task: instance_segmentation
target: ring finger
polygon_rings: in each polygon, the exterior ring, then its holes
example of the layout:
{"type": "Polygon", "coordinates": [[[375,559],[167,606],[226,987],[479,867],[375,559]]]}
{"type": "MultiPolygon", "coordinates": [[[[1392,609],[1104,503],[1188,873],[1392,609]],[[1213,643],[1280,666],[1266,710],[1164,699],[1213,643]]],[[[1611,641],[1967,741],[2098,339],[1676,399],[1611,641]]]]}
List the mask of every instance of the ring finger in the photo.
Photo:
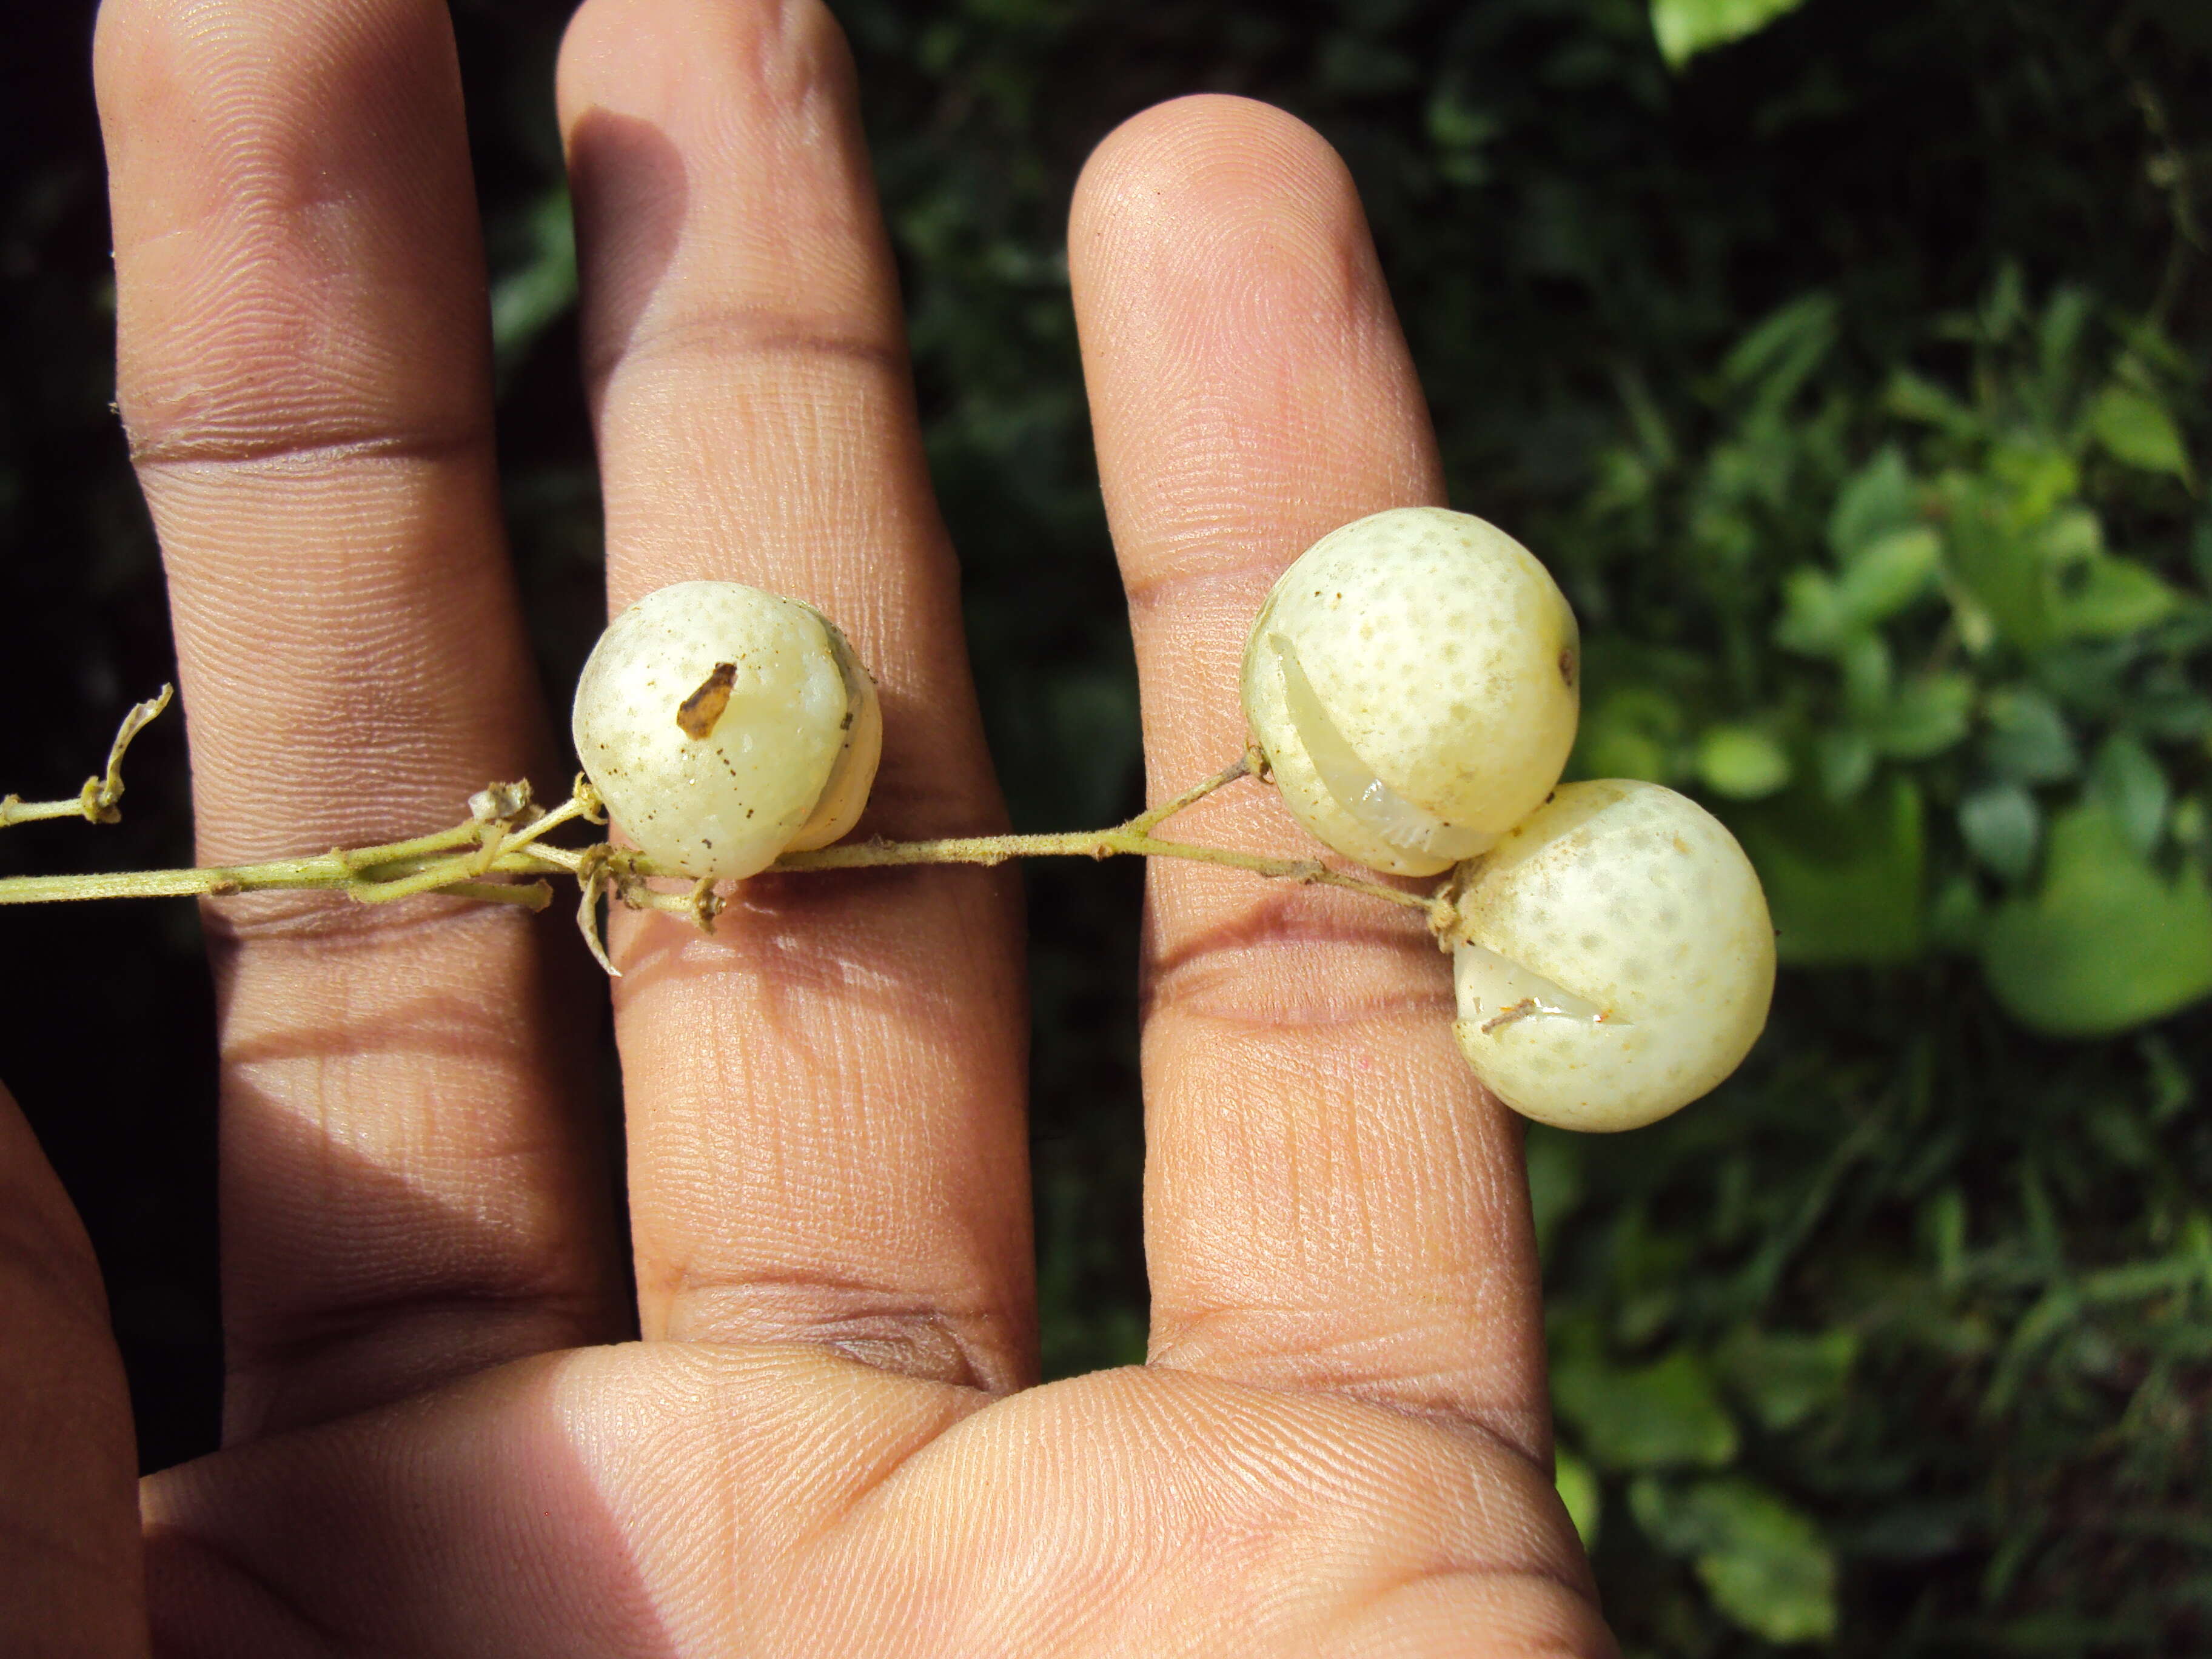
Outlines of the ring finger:
{"type": "MultiPolygon", "coordinates": [[[[453,40],[437,0],[112,0],[99,15],[96,75],[110,161],[118,291],[119,399],[167,562],[193,766],[200,858],[222,864],[388,841],[459,819],[472,790],[525,774],[547,751],[497,520],[483,289],[453,40]]],[[[372,908],[314,895],[213,902],[206,912],[222,1001],[223,1301],[230,1366],[226,1432],[233,1439],[337,1414],[493,1361],[605,1334],[616,1327],[611,1253],[568,1049],[526,916],[437,898],[372,908]]]]}

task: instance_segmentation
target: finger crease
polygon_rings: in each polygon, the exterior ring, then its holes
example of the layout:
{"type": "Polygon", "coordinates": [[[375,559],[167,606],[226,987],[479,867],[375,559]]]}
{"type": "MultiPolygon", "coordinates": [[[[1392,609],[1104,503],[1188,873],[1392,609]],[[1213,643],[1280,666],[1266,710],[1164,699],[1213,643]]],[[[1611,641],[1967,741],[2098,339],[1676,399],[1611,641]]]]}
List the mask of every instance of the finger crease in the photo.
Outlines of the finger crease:
{"type": "Polygon", "coordinates": [[[219,429],[131,434],[130,452],[133,464],[143,471],[183,471],[205,468],[259,470],[279,473],[317,476],[368,463],[437,464],[460,459],[477,460],[489,452],[489,434],[479,428],[462,429],[342,429],[325,434],[260,434],[219,429]]]}
{"type": "MultiPolygon", "coordinates": [[[[1238,1032],[1262,1032],[1293,1042],[1302,1034],[1364,1024],[1388,1025],[1407,1021],[1431,1022],[1452,1002],[1449,980],[1416,969],[1416,981],[1361,991],[1349,988],[1350,975],[1307,994],[1286,994],[1261,963],[1281,950],[1295,952],[1294,963],[1310,954],[1312,942],[1287,939],[1245,941],[1217,953],[1184,957],[1147,975],[1139,992],[1139,1018],[1146,1022],[1164,1014],[1203,1022],[1238,1032]]],[[[1423,967],[1432,954],[1425,940],[1382,945],[1386,957],[1423,967]]]]}
{"type": "Polygon", "coordinates": [[[368,904],[335,895],[307,894],[290,902],[254,905],[252,915],[239,915],[237,899],[207,899],[201,902],[203,936],[210,951],[263,944],[308,944],[331,950],[374,949],[415,934],[471,930],[486,925],[503,928],[528,927],[531,914],[511,908],[434,893],[388,903],[368,904]]]}
{"type": "Polygon", "coordinates": [[[739,1331],[750,1340],[810,1342],[880,1370],[994,1395],[1006,1393],[1012,1384],[1002,1364],[992,1364],[974,1328],[999,1323],[989,1313],[961,1314],[918,1297],[829,1280],[701,1280],[687,1271],[678,1276],[669,1294],[668,1340],[720,1341],[739,1331]]]}
{"type": "Polygon", "coordinates": [[[489,1326],[506,1337],[543,1325],[546,1340],[532,1342],[532,1352],[573,1346],[585,1339],[591,1325],[591,1304],[577,1294],[524,1289],[485,1289],[374,1297],[269,1317],[265,1322],[287,1326],[286,1334],[261,1336],[234,1326],[225,1332],[229,1354],[226,1372],[234,1378],[292,1371],[337,1351],[428,1324],[457,1320],[471,1333],[470,1352],[502,1351],[509,1345],[485,1334],[489,1326]]]}
{"type": "MultiPolygon", "coordinates": [[[[1224,605],[1231,605],[1239,616],[1249,617],[1255,609],[1254,596],[1264,592],[1287,567],[1287,561],[1233,557],[1216,563],[1192,563],[1133,577],[1125,575],[1125,595],[1131,612],[1147,615],[1164,607],[1206,609],[1203,600],[1191,597],[1222,592],[1224,605]]],[[[1218,538],[1209,538],[1208,542],[1233,540],[1241,531],[1224,529],[1218,538]]]]}
{"type": "Polygon", "coordinates": [[[663,323],[642,325],[605,351],[594,353],[586,363],[586,382],[597,392],[618,371],[664,357],[689,356],[841,361],[903,375],[908,362],[903,347],[866,334],[765,308],[734,307],[696,313],[663,323]]]}
{"type": "Polygon", "coordinates": [[[1394,1418],[1441,1431],[1526,1468],[1549,1480],[1548,1459],[1540,1455],[1527,1437],[1510,1426],[1523,1420],[1528,1414],[1507,1409],[1471,1406],[1455,1407],[1392,1397],[1383,1391],[1386,1384],[1278,1382],[1227,1373],[1216,1367],[1180,1364],[1172,1347],[1147,1358],[1145,1369],[1206,1377],[1255,1392],[1287,1399],[1334,1398],[1359,1407],[1383,1411],[1394,1418]]]}

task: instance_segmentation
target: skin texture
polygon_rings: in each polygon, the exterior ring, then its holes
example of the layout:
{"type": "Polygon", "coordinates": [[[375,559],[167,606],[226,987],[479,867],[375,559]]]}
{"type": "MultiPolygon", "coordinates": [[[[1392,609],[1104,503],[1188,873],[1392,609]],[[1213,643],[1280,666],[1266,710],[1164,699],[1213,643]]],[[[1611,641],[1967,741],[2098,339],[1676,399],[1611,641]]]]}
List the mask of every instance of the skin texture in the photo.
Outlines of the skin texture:
{"type": "MultiPolygon", "coordinates": [[[[564,925],[435,900],[371,912],[301,898],[210,904],[222,1018],[227,1446],[143,1486],[143,1557],[132,1547],[127,1415],[88,1250],[13,1111],[0,1127],[0,1596],[11,1655],[1590,1655],[1612,1653],[1572,1533],[1551,1490],[1537,1280],[1516,1131],[1453,1051],[1448,966],[1408,919],[1342,896],[1181,866],[1151,874],[1145,1041],[1152,1354],[1146,1366],[1036,1388],[1016,886],[1007,873],[935,868],[759,881],[706,940],[659,915],[617,918],[614,997],[627,1090],[628,1267],[599,1184],[608,1155],[571,1086],[594,983],[564,925]]],[[[169,564],[204,858],[242,858],[421,830],[489,778],[550,775],[495,510],[484,312],[452,44],[433,0],[109,0],[96,64],[112,166],[124,410],[169,564]]],[[[863,834],[979,833],[1000,823],[958,632],[955,569],[921,459],[894,289],[841,41],[818,6],[728,0],[586,0],[559,71],[582,236],[586,351],[605,479],[612,605],[685,578],[736,579],[802,598],[839,622],[882,686],[885,757],[863,834]]],[[[1322,531],[1379,507],[1440,499],[1427,420],[1346,172],[1310,130],[1262,106],[1204,98],[1147,112],[1101,147],[1075,201],[1070,254],[1107,497],[1136,629],[1154,794],[1215,770],[1242,745],[1235,669],[1246,625],[1277,573],[1322,531]]],[[[1310,848],[1279,804],[1248,787],[1206,802],[1188,829],[1279,853],[1310,848]]]]}

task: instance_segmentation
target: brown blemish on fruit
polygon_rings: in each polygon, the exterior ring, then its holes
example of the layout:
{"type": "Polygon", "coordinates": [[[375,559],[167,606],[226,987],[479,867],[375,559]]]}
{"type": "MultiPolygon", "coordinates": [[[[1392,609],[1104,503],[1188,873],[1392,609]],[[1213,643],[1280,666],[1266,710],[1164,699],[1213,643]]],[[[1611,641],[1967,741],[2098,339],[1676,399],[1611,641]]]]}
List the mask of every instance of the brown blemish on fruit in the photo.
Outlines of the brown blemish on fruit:
{"type": "Polygon", "coordinates": [[[1564,684],[1570,690],[1576,686],[1578,668],[1577,652],[1570,646],[1560,652],[1557,665],[1564,684]]]}
{"type": "Polygon", "coordinates": [[[1507,1006],[1478,1028],[1482,1034],[1489,1035],[1504,1027],[1531,1017],[1540,1012],[1539,1006],[1534,998],[1526,998],[1507,1006]]]}
{"type": "Polygon", "coordinates": [[[679,728],[690,738],[702,740],[709,735],[726,708],[733,685],[736,669],[733,663],[718,663],[697,689],[679,706],[676,718],[679,728]]]}

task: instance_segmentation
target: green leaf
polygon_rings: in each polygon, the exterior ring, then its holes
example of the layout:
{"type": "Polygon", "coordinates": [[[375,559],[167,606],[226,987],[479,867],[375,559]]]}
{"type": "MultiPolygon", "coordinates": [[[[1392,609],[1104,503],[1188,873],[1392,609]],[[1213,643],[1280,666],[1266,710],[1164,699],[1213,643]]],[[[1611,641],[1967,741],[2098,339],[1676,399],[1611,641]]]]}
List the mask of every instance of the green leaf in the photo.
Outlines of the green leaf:
{"type": "Polygon", "coordinates": [[[1760,875],[1778,933],[1778,949],[1784,961],[1801,964],[1899,963],[1918,956],[1924,941],[1924,852],[1923,805],[1918,789],[1906,778],[1893,775],[1887,785],[1842,804],[1818,792],[1798,790],[1765,802],[1729,808],[1724,814],[1760,875]]]}
{"type": "Polygon", "coordinates": [[[1992,691],[1985,699],[1984,711],[1990,726],[1980,744],[1984,759],[1991,769],[2004,778],[2023,783],[2052,782],[2071,777],[2080,768],[2080,757],[2069,724],[2054,702],[2041,691],[2027,687],[2008,687],[1992,691]]]}
{"type": "Polygon", "coordinates": [[[1942,883],[1928,904],[1926,917],[1926,936],[1930,945],[1941,951],[1971,956],[1978,953],[1986,911],[1978,884],[1971,874],[1960,870],[1942,883]]]}
{"type": "Polygon", "coordinates": [[[2091,434],[2112,458],[2130,467],[2189,480],[2192,473],[2182,436],[2172,417],[2160,402],[2141,389],[2114,384],[2102,390],[2088,411],[2091,434]]]}
{"type": "Polygon", "coordinates": [[[1836,651],[1844,638],[1847,624],[1836,583],[1826,573],[1808,564],[1791,572],[1784,583],[1784,608],[1774,630],[1775,641],[1784,648],[1808,656],[1824,657],[1836,651]]]}
{"type": "Polygon", "coordinates": [[[1873,623],[1901,611],[1928,589],[1942,562],[1942,544],[1936,532],[1924,526],[1915,526],[1887,532],[1860,549],[1847,564],[1838,590],[1838,603],[1845,617],[1853,623],[1873,623]]]}
{"type": "Polygon", "coordinates": [[[2055,501],[2046,506],[2039,502],[2021,515],[2035,526],[2034,546],[2044,563],[2055,570],[2066,570],[2091,563],[2106,552],[2102,521],[2094,511],[2080,504],[2055,501]]]}
{"type": "Polygon", "coordinates": [[[1632,1485],[1629,1502],[1639,1526],[1662,1550],[1687,1558],[1717,1606],[1735,1623],[1768,1641],[1781,1644],[1826,1640],[1834,1635],[1837,1619],[1837,1567],[1833,1553],[1812,1521],[1774,1492],[1746,1479],[1726,1477],[1676,1487],[1647,1476],[1632,1485]]]}
{"type": "Polygon", "coordinates": [[[1866,726],[1871,741],[1882,755],[1902,760],[1926,759],[1947,750],[1965,738],[1968,731],[1975,688],[1970,677],[1958,673],[1934,673],[1911,679],[1895,692],[1886,708],[1866,726]]]}
{"type": "Polygon", "coordinates": [[[1814,566],[1802,566],[1784,579],[1784,606],[1773,634],[1778,644],[1803,655],[1840,657],[1858,647],[1876,624],[1907,607],[1930,587],[1942,563],[1942,543],[1936,532],[1922,525],[1886,532],[1860,548],[1838,579],[1814,566]]]}
{"type": "Polygon", "coordinates": [[[1554,1448],[1555,1486],[1586,1553],[1595,1547],[1602,1516],[1602,1492],[1599,1479],[1589,1463],[1565,1447],[1554,1448]]]}
{"type": "Polygon", "coordinates": [[[1560,1416],[1574,1426],[1586,1451],[1602,1468],[1632,1470],[1686,1466],[1718,1467],[1733,1460],[1738,1447],[1737,1432],[1702,1361],[1688,1348],[1679,1348],[1657,1362],[1639,1368],[1614,1369],[1594,1353],[1569,1352],[1554,1356],[1553,1399],[1560,1416]]]}
{"type": "Polygon", "coordinates": [[[2024,881],[2033,868],[2041,834],[2041,812],[2033,795],[2018,783],[2002,781],[1976,790],[1963,798],[1957,811],[1960,831],[1969,848],[1982,863],[2008,880],[2024,881]]]}
{"type": "Polygon", "coordinates": [[[1983,304],[1978,322],[1982,339],[1991,343],[2002,342],[2027,319],[2026,284],[2018,264],[2008,258],[2002,263],[1983,304]]]}
{"type": "Polygon", "coordinates": [[[1848,634],[1838,655],[1843,673],[1845,705],[1856,717],[1876,718],[1889,704],[1893,680],[1893,659],[1886,640],[1869,628],[1848,634]]]}
{"type": "Polygon", "coordinates": [[[2064,637],[2116,638],[2133,634],[2165,618],[2180,605],[2179,594],[2153,572],[2134,561],[2105,556],[2072,567],[2057,574],[2052,610],[2057,629],[2064,637]]]}
{"type": "MultiPolygon", "coordinates": [[[[2069,454],[2045,443],[2014,441],[2000,443],[1991,449],[1987,462],[1990,473],[2002,484],[2008,495],[2009,521],[2019,526],[2033,526],[2053,517],[2080,492],[2080,470],[2069,454]]],[[[2101,534],[2087,510],[2076,507],[2076,514],[2092,520],[2087,528],[2093,544],[2090,551],[2101,545],[2101,534]]]]}
{"type": "Polygon", "coordinates": [[[1651,0],[1651,22],[1662,55],[1669,66],[1678,69],[1694,55],[1750,35],[1803,3],[1803,0],[1651,0]]]}
{"type": "Polygon", "coordinates": [[[1947,526],[1954,574],[2003,638],[2027,650],[2039,649],[2053,638],[2044,560],[2032,536],[2017,525],[2012,499],[1982,478],[1954,474],[1943,480],[1943,495],[1948,508],[1947,526]]]}
{"type": "Polygon", "coordinates": [[[1764,1426],[1775,1432],[1789,1430],[1840,1401],[1857,1353],[1857,1337],[1849,1328],[1839,1328],[1816,1334],[1771,1332],[1748,1324],[1737,1328],[1723,1344],[1716,1356],[1725,1382],[1747,1403],[1764,1426]]]}
{"type": "Polygon", "coordinates": [[[1700,739],[1696,759],[1699,775],[1711,791],[1734,799],[1758,799],[1774,793],[1788,784],[1792,769],[1788,753],[1771,734],[1751,726],[1725,725],[1709,728],[1700,739]]]}
{"type": "Polygon", "coordinates": [[[1879,757],[1870,737],[1863,729],[1851,726],[1833,728],[1821,732],[1815,738],[1815,753],[1822,793],[1830,802],[1846,802],[1858,796],[1870,781],[1879,757]]]}
{"type": "Polygon", "coordinates": [[[1991,471],[2003,475],[2005,489],[1992,489],[1988,480],[1953,474],[1943,480],[1952,569],[2006,639],[2024,650],[2036,653],[2069,638],[2118,638],[2169,617],[2181,605],[2180,595],[2148,568],[2106,552],[2102,522],[2093,510],[2069,499],[2077,478],[2069,461],[2051,453],[2017,446],[1991,456],[1991,471]]]}
{"type": "Polygon", "coordinates": [[[2120,825],[2137,854],[2147,855],[2154,849],[2164,828],[2172,791],[2164,771],[2141,741],[2124,732],[2113,734],[2101,747],[2091,764],[2088,779],[2090,790],[2120,825]]]}
{"type": "MultiPolygon", "coordinates": [[[[1772,412],[1785,404],[1831,350],[1837,335],[1838,302],[1832,295],[1816,291],[1782,306],[1754,326],[1730,351],[1721,367],[1722,380],[1730,387],[1752,392],[1754,411],[1772,412]]],[[[1771,494],[1774,471],[1766,457],[1755,453],[1746,457],[1751,474],[1771,494]]]]}
{"type": "Polygon", "coordinates": [[[1891,532],[1909,528],[1919,520],[1915,484],[1900,449],[1894,444],[1886,446],[1839,489],[1826,532],[1830,546],[1840,562],[1848,564],[1860,550],[1891,532]]]}
{"type": "Polygon", "coordinates": [[[1970,440],[1980,436],[1983,422],[1975,411],[1935,382],[1902,368],[1892,377],[1883,401],[1890,412],[1900,418],[1937,428],[1954,436],[1970,440]]]}
{"type": "Polygon", "coordinates": [[[2044,396],[2054,403],[2069,383],[2074,356],[2094,308],[2090,295],[2079,286],[2061,286],[2051,296],[2037,331],[2037,343],[2044,396]]]}
{"type": "Polygon", "coordinates": [[[2094,799],[2054,819],[2043,883],[2034,896],[2002,905],[1991,917],[1984,935],[1983,964],[1992,991],[2009,1012],[2027,1026],[2054,1036],[2106,1036],[2163,1017],[2212,992],[2212,897],[2201,867],[2190,863],[2169,880],[2139,856],[2123,823],[2094,799]]]}
{"type": "Polygon", "coordinates": [[[1627,778],[1666,784],[1676,776],[1675,751],[1683,734],[1685,717],[1679,702],[1657,687],[1632,684],[1614,690],[1583,714],[1568,774],[1576,778],[1627,778]]]}

